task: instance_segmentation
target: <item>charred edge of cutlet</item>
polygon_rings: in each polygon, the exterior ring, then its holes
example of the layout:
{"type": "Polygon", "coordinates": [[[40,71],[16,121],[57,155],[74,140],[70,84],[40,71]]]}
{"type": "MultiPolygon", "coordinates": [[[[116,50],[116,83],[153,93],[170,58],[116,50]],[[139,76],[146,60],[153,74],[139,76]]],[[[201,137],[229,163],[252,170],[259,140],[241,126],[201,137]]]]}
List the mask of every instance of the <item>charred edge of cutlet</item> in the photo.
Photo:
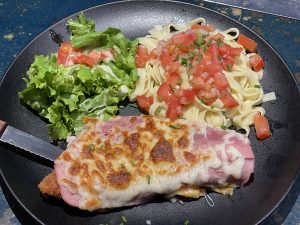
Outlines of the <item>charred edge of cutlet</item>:
{"type": "Polygon", "coordinates": [[[39,184],[38,186],[40,191],[44,197],[46,197],[50,196],[56,198],[62,198],[61,195],[58,183],[57,182],[55,171],[52,171],[50,174],[43,178],[43,179],[39,184]]]}

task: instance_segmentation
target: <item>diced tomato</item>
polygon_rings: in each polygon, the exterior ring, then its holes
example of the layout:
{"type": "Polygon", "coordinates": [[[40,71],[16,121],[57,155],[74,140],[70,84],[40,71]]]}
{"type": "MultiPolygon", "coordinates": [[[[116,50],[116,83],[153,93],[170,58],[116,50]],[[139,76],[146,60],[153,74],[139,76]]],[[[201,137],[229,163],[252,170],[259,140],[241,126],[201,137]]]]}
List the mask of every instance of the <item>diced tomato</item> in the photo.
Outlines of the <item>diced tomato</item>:
{"type": "Polygon", "coordinates": [[[180,65],[178,61],[174,61],[176,62],[169,62],[171,63],[166,66],[168,74],[169,73],[179,73],[179,71],[180,65]]]}
{"type": "Polygon", "coordinates": [[[214,43],[210,45],[208,50],[211,55],[211,60],[213,64],[220,64],[220,60],[218,58],[218,47],[216,43],[214,43]]]}
{"type": "Polygon", "coordinates": [[[77,64],[84,64],[90,67],[94,66],[97,62],[96,63],[93,59],[86,55],[78,55],[80,56],[76,56],[74,59],[74,63],[77,64]]]}
{"type": "Polygon", "coordinates": [[[210,39],[213,40],[218,40],[219,38],[223,41],[225,37],[221,34],[219,33],[216,34],[211,36],[210,39]]]}
{"type": "Polygon", "coordinates": [[[227,108],[233,108],[239,105],[239,104],[235,98],[233,97],[228,89],[225,89],[221,91],[221,95],[220,99],[223,103],[226,109],[227,108]]]}
{"type": "Polygon", "coordinates": [[[193,90],[191,89],[182,89],[177,92],[177,96],[180,103],[181,104],[192,104],[194,102],[195,94],[193,90]]]}
{"type": "Polygon", "coordinates": [[[210,74],[210,75],[214,75],[214,74],[219,72],[222,71],[222,66],[220,65],[214,64],[210,64],[212,65],[207,65],[204,69],[204,71],[210,74]]]}
{"type": "Polygon", "coordinates": [[[229,48],[230,46],[226,44],[221,45],[223,46],[219,46],[218,50],[220,55],[222,56],[226,56],[229,55],[229,48]]]}
{"type": "Polygon", "coordinates": [[[135,59],[136,65],[138,68],[142,68],[146,65],[146,61],[147,62],[149,58],[148,54],[148,50],[145,46],[141,45],[139,46],[138,47],[136,53],[135,59]]]}
{"type": "Polygon", "coordinates": [[[214,74],[214,80],[215,78],[214,84],[217,89],[221,90],[225,88],[229,87],[229,84],[224,74],[220,72],[214,74]]]}
{"type": "Polygon", "coordinates": [[[180,45],[185,41],[187,40],[187,35],[183,33],[178,34],[174,35],[172,37],[172,42],[175,46],[180,45]]]}
{"type": "Polygon", "coordinates": [[[237,42],[242,45],[245,49],[252,53],[257,51],[257,43],[253,40],[242,34],[240,34],[238,38],[237,42]]]}
{"type": "Polygon", "coordinates": [[[186,33],[191,41],[193,42],[197,40],[199,35],[198,34],[198,33],[193,30],[190,29],[186,31],[186,33]]]}
{"type": "Polygon", "coordinates": [[[57,60],[57,64],[59,65],[61,64],[66,66],[67,65],[67,61],[69,56],[74,50],[73,46],[69,43],[67,42],[63,42],[59,48],[58,51],[57,60]]]}
{"type": "Polygon", "coordinates": [[[243,50],[243,48],[232,48],[232,46],[229,50],[229,56],[233,57],[238,56],[240,55],[243,50]]]}
{"type": "Polygon", "coordinates": [[[256,54],[254,56],[250,57],[249,61],[251,66],[255,72],[257,72],[261,70],[264,66],[264,61],[260,55],[256,54]]]}
{"type": "Polygon", "coordinates": [[[254,122],[256,133],[257,138],[261,139],[265,139],[269,137],[271,134],[269,124],[267,118],[259,113],[260,112],[257,112],[254,117],[254,122]]]}
{"type": "Polygon", "coordinates": [[[168,65],[169,67],[173,62],[172,56],[167,49],[163,49],[159,57],[159,58],[161,62],[162,67],[165,69],[166,69],[168,65]]]}
{"type": "Polygon", "coordinates": [[[94,61],[98,63],[99,62],[111,56],[112,54],[112,53],[106,50],[102,51],[99,51],[93,50],[88,54],[88,58],[89,57],[94,60],[94,61]]]}
{"type": "Polygon", "coordinates": [[[197,76],[193,76],[193,78],[191,82],[193,89],[193,90],[197,90],[196,91],[200,89],[203,89],[205,84],[205,82],[203,78],[199,75],[197,76]]]}
{"type": "Polygon", "coordinates": [[[174,51],[176,47],[174,44],[169,45],[167,47],[170,55],[171,54],[174,52],[174,51]]]}
{"type": "Polygon", "coordinates": [[[165,82],[161,84],[157,92],[158,96],[159,96],[167,103],[169,103],[173,101],[177,101],[176,95],[175,94],[167,82],[165,82]]]}
{"type": "Polygon", "coordinates": [[[232,57],[228,56],[227,55],[224,59],[223,57],[223,69],[227,71],[230,71],[234,65],[235,63],[234,59],[232,57]]]}
{"type": "Polygon", "coordinates": [[[175,88],[177,86],[179,79],[179,74],[177,73],[170,73],[172,74],[168,74],[167,77],[167,83],[173,87],[171,88],[175,88]]]}
{"type": "Polygon", "coordinates": [[[186,39],[181,45],[179,49],[183,52],[186,53],[190,51],[191,44],[193,43],[192,39],[186,39]]]}
{"type": "Polygon", "coordinates": [[[177,101],[172,101],[168,104],[168,108],[166,113],[166,117],[172,120],[174,120],[178,118],[182,113],[182,109],[180,103],[176,100],[177,101]]]}
{"type": "Polygon", "coordinates": [[[144,96],[137,96],[137,101],[139,108],[143,111],[148,113],[149,111],[150,106],[153,104],[153,97],[151,96],[148,97],[144,96]]]}

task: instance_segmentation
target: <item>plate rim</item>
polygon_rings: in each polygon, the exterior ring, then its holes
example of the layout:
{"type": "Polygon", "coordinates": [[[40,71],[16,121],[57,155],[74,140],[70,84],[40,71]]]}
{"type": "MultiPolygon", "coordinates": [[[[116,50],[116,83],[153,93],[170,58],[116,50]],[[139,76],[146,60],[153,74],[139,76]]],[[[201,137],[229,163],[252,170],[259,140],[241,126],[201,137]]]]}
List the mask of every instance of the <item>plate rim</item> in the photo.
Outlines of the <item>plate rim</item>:
{"type": "MultiPolygon", "coordinates": [[[[232,18],[227,15],[221,13],[212,9],[199,5],[191,3],[186,2],[182,0],[177,1],[175,0],[153,0],[149,1],[145,0],[129,0],[125,1],[119,0],[112,0],[112,2],[107,2],[102,4],[98,4],[94,6],[86,8],[71,14],[67,16],[62,18],[58,21],[40,32],[20,50],[4,72],[2,77],[0,81],[0,88],[1,88],[6,77],[14,64],[19,58],[26,49],[41,36],[46,33],[53,28],[61,23],[65,20],[72,18],[76,16],[81,12],[89,11],[94,9],[116,4],[125,4],[133,2],[139,2],[143,3],[147,2],[152,4],[154,2],[168,2],[173,4],[184,5],[188,5],[194,7],[199,8],[205,11],[208,11],[219,16],[224,17],[232,22],[237,23],[237,24],[253,34],[259,39],[263,41],[265,45],[273,51],[283,64],[288,71],[291,76],[293,81],[296,86],[298,92],[300,93],[300,85],[291,69],[284,59],[266,39],[239,21],[232,18]]],[[[257,225],[265,221],[276,209],[285,199],[294,185],[297,178],[300,174],[300,165],[298,165],[298,168],[293,177],[292,181],[287,189],[278,201],[260,220],[254,224],[257,225]]],[[[0,173],[3,183],[15,199],[20,206],[35,220],[40,224],[44,224],[36,215],[27,208],[24,204],[16,195],[7,181],[4,175],[1,166],[0,169],[0,173]]]]}

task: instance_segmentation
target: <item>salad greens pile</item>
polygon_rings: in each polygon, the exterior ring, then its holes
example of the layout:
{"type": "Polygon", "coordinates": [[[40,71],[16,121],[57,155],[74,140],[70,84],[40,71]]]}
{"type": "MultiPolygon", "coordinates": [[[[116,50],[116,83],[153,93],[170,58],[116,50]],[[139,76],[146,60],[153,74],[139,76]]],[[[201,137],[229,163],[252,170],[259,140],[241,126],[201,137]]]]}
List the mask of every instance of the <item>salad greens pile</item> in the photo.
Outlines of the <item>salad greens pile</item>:
{"type": "Polygon", "coordinates": [[[135,56],[137,40],[131,41],[123,35],[119,29],[113,28],[109,28],[103,32],[95,32],[95,21],[88,19],[81,13],[77,19],[72,19],[67,22],[67,27],[71,34],[70,40],[73,46],[87,52],[91,50],[113,49],[114,55],[112,60],[103,61],[91,67],[81,64],[77,64],[67,67],[63,65],[57,65],[57,55],[53,54],[46,56],[36,56],[27,74],[29,78],[23,78],[28,86],[18,94],[22,102],[28,105],[39,113],[39,115],[49,120],[50,124],[48,126],[50,135],[53,140],[64,139],[69,135],[78,134],[82,129],[84,117],[99,117],[105,121],[116,114],[118,110],[118,104],[133,92],[137,78],[137,73],[135,63],[135,56]]]}

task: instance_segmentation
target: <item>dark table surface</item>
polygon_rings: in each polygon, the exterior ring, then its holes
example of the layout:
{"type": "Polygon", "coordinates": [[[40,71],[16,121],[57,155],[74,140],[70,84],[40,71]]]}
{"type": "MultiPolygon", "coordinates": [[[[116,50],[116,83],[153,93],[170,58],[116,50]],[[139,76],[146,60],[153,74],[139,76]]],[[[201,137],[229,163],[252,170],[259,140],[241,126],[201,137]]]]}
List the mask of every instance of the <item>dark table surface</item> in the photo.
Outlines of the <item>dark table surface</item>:
{"type": "MultiPolygon", "coordinates": [[[[63,0],[54,0],[50,1],[40,0],[12,0],[6,1],[0,0],[0,44],[1,48],[0,55],[0,78],[4,75],[5,71],[16,56],[32,39],[42,31],[63,18],[81,10],[110,1],[93,0],[85,1],[75,0],[71,1],[63,0]]],[[[300,83],[300,21],[258,12],[230,7],[209,2],[194,0],[189,2],[206,7],[227,15],[241,22],[260,35],[269,42],[288,64],[298,81],[300,83]]],[[[288,195],[275,211],[270,218],[269,217],[263,224],[283,224],[300,225],[300,198],[299,194],[300,186],[300,176],[298,175],[295,184],[288,195]]],[[[20,223],[10,208],[15,208],[12,201],[9,206],[0,187],[0,224],[7,225],[15,225],[20,223]]]]}

